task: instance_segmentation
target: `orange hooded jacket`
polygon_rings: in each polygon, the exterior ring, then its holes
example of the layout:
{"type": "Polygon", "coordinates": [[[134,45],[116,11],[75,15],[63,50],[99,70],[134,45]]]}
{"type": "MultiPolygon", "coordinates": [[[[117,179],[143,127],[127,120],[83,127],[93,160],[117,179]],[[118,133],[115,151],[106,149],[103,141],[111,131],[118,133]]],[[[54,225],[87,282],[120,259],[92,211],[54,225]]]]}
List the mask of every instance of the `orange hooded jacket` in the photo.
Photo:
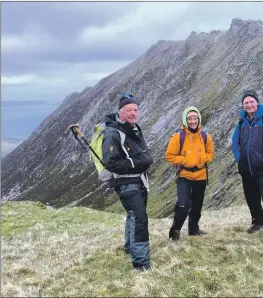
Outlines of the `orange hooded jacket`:
{"type": "MultiPolygon", "coordinates": [[[[201,169],[195,172],[190,171],[183,169],[179,172],[179,177],[183,177],[192,180],[206,180],[206,174],[205,163],[211,162],[214,158],[214,148],[212,138],[207,132],[207,140],[205,145],[201,135],[202,126],[200,124],[197,132],[195,133],[190,132],[188,128],[184,125],[182,125],[181,129],[185,130],[186,134],[184,143],[180,154],[180,132],[176,133],[171,137],[167,148],[166,155],[166,160],[172,164],[178,166],[183,166],[189,168],[197,167],[201,169]]],[[[186,114],[184,119],[183,123],[186,123],[186,114]]],[[[199,114],[199,111],[195,108],[199,114]]]]}

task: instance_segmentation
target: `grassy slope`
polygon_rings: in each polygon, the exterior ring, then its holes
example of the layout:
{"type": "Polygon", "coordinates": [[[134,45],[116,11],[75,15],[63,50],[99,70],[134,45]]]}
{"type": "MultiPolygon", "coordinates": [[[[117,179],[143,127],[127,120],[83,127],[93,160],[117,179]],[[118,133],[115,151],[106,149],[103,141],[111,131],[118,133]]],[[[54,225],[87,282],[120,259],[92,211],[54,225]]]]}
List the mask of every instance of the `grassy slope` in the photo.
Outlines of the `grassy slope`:
{"type": "Polygon", "coordinates": [[[217,211],[203,212],[201,223],[202,227],[208,231],[209,235],[201,238],[197,237],[188,237],[184,226],[181,243],[175,244],[167,241],[167,233],[171,223],[171,219],[149,219],[151,248],[152,270],[145,272],[134,272],[131,266],[130,257],[122,253],[123,235],[123,216],[107,212],[97,211],[82,207],[66,208],[58,210],[47,210],[41,203],[27,202],[7,202],[2,205],[2,238],[2,296],[30,297],[35,296],[47,297],[84,296],[195,296],[217,296],[234,297],[263,296],[263,230],[253,235],[248,235],[245,231],[249,222],[249,214],[246,207],[227,208],[217,211]]]}

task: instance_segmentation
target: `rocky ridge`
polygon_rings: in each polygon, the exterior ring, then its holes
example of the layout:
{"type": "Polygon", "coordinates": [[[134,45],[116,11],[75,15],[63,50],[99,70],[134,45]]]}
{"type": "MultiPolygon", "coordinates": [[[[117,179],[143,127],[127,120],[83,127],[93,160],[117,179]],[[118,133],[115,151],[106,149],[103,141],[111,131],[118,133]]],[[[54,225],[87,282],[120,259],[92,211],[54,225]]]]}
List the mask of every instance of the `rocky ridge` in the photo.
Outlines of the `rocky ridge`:
{"type": "Polygon", "coordinates": [[[150,47],[146,53],[125,67],[104,78],[94,88],[86,88],[83,92],[70,94],[55,112],[45,119],[29,138],[21,144],[2,160],[2,200],[38,200],[42,202],[50,202],[56,207],[67,205],[81,205],[114,211],[118,210],[117,196],[106,185],[99,182],[95,168],[88,155],[65,130],[70,124],[78,122],[89,139],[96,124],[103,121],[105,114],[116,110],[119,97],[123,92],[132,92],[140,102],[140,123],[154,156],[154,164],[149,170],[151,186],[149,209],[153,216],[166,216],[172,213],[175,200],[175,170],[164,159],[164,154],[169,138],[180,125],[182,112],[188,105],[195,105],[200,109],[205,129],[211,133],[215,142],[216,156],[215,160],[209,167],[210,184],[207,190],[205,207],[210,208],[217,208],[235,203],[243,196],[240,181],[231,151],[231,137],[241,109],[240,94],[245,88],[255,88],[263,99],[263,21],[233,19],[230,28],[226,31],[213,30],[209,33],[191,33],[185,41],[168,41],[162,40],[150,47]]]}

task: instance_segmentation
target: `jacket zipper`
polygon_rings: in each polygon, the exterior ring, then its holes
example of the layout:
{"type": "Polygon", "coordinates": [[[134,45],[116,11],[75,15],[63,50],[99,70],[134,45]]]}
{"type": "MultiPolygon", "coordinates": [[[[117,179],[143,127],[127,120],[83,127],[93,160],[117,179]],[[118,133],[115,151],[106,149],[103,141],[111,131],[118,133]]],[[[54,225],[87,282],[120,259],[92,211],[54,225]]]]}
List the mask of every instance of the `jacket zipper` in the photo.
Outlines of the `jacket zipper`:
{"type": "Polygon", "coordinates": [[[253,175],[250,162],[250,148],[251,130],[252,126],[250,125],[249,133],[248,138],[247,153],[248,163],[251,174],[252,175],[253,175]]]}

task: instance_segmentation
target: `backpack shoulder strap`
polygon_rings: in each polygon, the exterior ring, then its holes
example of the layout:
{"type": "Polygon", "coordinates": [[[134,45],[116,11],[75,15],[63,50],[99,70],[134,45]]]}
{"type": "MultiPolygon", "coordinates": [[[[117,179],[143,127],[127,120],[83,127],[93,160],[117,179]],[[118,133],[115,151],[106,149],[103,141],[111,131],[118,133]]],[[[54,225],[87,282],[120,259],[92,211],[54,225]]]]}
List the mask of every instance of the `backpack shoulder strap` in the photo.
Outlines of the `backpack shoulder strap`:
{"type": "Polygon", "coordinates": [[[201,130],[201,136],[204,143],[204,148],[206,153],[206,149],[207,137],[207,133],[203,130],[201,130]]]}
{"type": "Polygon", "coordinates": [[[179,131],[180,135],[180,139],[179,137],[180,143],[179,156],[180,154],[185,140],[186,134],[185,130],[180,129],[182,130],[179,131]]]}
{"type": "Polygon", "coordinates": [[[127,158],[129,158],[129,156],[128,152],[125,147],[124,145],[126,137],[126,134],[123,132],[117,129],[119,133],[121,141],[121,145],[123,150],[125,153],[127,158]]]}
{"type": "MultiPolygon", "coordinates": [[[[179,154],[180,154],[184,143],[186,134],[185,130],[180,130],[180,147],[179,154]]],[[[205,131],[203,130],[202,129],[201,134],[202,138],[204,142],[205,145],[207,142],[207,135],[205,131]]]]}
{"type": "Polygon", "coordinates": [[[118,130],[120,137],[121,141],[121,145],[123,146],[126,138],[126,134],[123,132],[119,130],[118,130]]]}
{"type": "Polygon", "coordinates": [[[202,138],[204,142],[205,145],[207,142],[207,135],[205,131],[203,130],[202,129],[201,134],[202,138]]]}
{"type": "MultiPolygon", "coordinates": [[[[201,129],[201,134],[205,147],[204,145],[205,151],[206,152],[207,135],[206,131],[202,130],[201,129]]],[[[208,165],[209,164],[205,163],[206,173],[207,177],[206,178],[206,184],[209,185],[208,170],[208,165]]]]}

